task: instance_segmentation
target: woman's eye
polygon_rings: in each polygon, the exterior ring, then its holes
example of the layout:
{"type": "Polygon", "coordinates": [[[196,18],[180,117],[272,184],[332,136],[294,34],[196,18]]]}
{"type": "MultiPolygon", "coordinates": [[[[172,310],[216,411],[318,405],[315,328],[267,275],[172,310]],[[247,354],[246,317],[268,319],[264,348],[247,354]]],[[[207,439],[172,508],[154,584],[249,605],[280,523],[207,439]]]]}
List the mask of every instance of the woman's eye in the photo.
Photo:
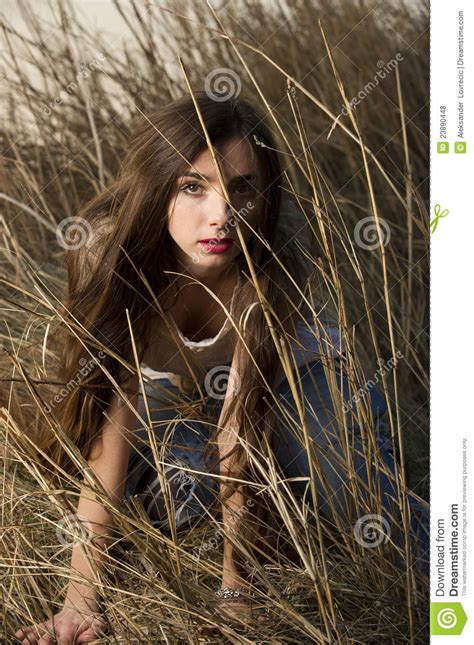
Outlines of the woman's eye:
{"type": "Polygon", "coordinates": [[[240,193],[241,194],[251,193],[255,191],[255,189],[251,184],[245,183],[243,183],[236,186],[235,191],[240,193]]]}
{"type": "Polygon", "coordinates": [[[191,187],[196,187],[201,188],[201,185],[196,183],[188,183],[182,187],[183,192],[187,192],[189,194],[197,194],[197,192],[187,190],[191,187]]]}
{"type": "MultiPolygon", "coordinates": [[[[195,195],[199,194],[199,190],[203,189],[203,186],[195,182],[191,182],[193,183],[188,183],[182,186],[181,190],[188,194],[195,195]]],[[[238,193],[239,195],[243,195],[255,192],[255,188],[251,184],[243,183],[234,188],[234,192],[238,193]]]]}

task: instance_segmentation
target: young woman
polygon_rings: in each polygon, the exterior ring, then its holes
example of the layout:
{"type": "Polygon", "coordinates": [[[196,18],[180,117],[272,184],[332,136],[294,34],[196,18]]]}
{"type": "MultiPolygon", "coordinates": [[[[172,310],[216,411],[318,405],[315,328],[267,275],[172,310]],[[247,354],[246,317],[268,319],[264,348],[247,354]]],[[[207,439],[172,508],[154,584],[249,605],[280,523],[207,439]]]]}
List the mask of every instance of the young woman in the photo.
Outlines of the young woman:
{"type": "MultiPolygon", "coordinates": [[[[92,233],[87,244],[68,252],[69,286],[66,303],[71,330],[63,355],[64,382],[76,377],[78,365],[102,352],[92,368],[55,411],[66,434],[87,461],[114,503],[126,502],[132,512],[144,510],[154,526],[170,532],[217,508],[227,530],[237,530],[250,546],[258,533],[248,518],[261,519],[264,510],[250,482],[269,484],[261,467],[270,451],[275,467],[294,493],[305,496],[309,505],[342,529],[353,521],[347,513],[355,489],[349,485],[346,440],[354,446],[353,467],[362,482],[355,492],[361,517],[368,494],[367,452],[386,462],[386,472],[380,474],[382,507],[392,523],[397,514],[390,505],[395,464],[392,450],[377,433],[385,404],[374,387],[369,394],[366,421],[376,432],[378,444],[367,448],[351,396],[359,384],[350,385],[344,369],[344,349],[336,321],[315,303],[314,275],[311,249],[306,248],[305,218],[282,198],[282,169],[273,136],[262,114],[242,98],[222,99],[199,91],[194,97],[183,97],[148,117],[134,139],[115,182],[85,207],[78,220],[92,233]],[[348,434],[341,442],[341,428],[348,434]]],[[[56,633],[85,642],[106,627],[93,586],[71,581],[63,610],[54,617],[56,633]],[[86,621],[83,613],[94,612],[86,621]]],[[[217,592],[224,612],[245,612],[245,570],[230,540],[224,537],[222,586],[217,592]]],[[[103,505],[82,495],[77,510],[106,545],[110,515],[103,505]]],[[[66,471],[77,473],[71,454],[45,433],[43,442],[66,471]]],[[[89,562],[74,548],[70,567],[90,577],[89,562]]],[[[34,626],[19,629],[16,636],[36,643],[34,626]]],[[[416,514],[412,514],[413,530],[419,530],[416,514]]],[[[48,620],[39,626],[43,630],[53,624],[48,620]]],[[[100,557],[92,565],[100,567],[100,557]]]]}

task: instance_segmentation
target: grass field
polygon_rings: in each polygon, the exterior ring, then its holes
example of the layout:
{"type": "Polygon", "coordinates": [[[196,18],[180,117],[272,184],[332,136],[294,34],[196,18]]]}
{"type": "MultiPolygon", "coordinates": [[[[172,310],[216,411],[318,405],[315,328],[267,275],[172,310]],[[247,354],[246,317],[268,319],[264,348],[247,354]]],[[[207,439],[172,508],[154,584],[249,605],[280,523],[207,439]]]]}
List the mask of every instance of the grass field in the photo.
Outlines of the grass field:
{"type": "MultiPolygon", "coordinates": [[[[270,113],[285,167],[282,184],[312,224],[323,299],[328,300],[338,315],[354,369],[370,376],[399,352],[396,366],[382,371],[379,386],[390,408],[384,425],[401,449],[401,480],[424,500],[429,498],[428,377],[429,255],[428,181],[429,43],[427,4],[330,1],[296,0],[287,7],[277,2],[110,2],[110,10],[123,17],[121,37],[112,38],[88,31],[75,14],[76,3],[53,3],[54,22],[35,15],[38,5],[18,3],[29,29],[26,33],[2,16],[2,74],[6,86],[1,129],[0,220],[1,443],[3,458],[1,565],[4,643],[21,624],[31,624],[58,610],[68,582],[70,548],[61,535],[64,514],[73,513],[78,491],[71,481],[65,490],[50,490],[46,474],[51,467],[35,449],[34,437],[42,414],[41,400],[51,400],[58,387],[59,304],[67,283],[63,249],[55,235],[60,224],[114,179],[136,118],[190,91],[203,89],[206,80],[225,84],[270,113]]],[[[271,621],[244,631],[225,625],[214,642],[311,643],[419,643],[427,641],[426,578],[393,567],[393,549],[363,548],[350,536],[343,540],[323,523],[305,521],[293,510],[282,520],[282,548],[271,565],[255,573],[260,594],[271,611],[271,621]]],[[[131,520],[123,511],[114,511],[118,535],[102,585],[106,610],[117,642],[199,643],[197,627],[214,620],[210,605],[221,562],[220,546],[200,550],[199,561],[190,557],[194,547],[213,543],[217,524],[205,521],[175,540],[159,534],[142,520],[131,520]]]]}

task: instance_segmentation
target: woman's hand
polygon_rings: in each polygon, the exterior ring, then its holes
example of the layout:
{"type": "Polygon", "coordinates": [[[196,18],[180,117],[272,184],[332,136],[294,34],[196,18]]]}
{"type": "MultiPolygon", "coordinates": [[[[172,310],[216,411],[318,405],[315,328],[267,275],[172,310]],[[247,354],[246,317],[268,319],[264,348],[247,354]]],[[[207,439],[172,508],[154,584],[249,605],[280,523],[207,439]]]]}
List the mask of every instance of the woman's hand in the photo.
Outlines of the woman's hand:
{"type": "Polygon", "coordinates": [[[74,645],[78,643],[86,643],[105,635],[108,630],[108,623],[99,611],[91,611],[90,607],[86,606],[65,607],[52,618],[36,625],[21,628],[13,635],[24,645],[34,644],[39,645],[48,645],[57,642],[62,644],[74,645]],[[55,633],[54,637],[49,634],[55,633]]]}

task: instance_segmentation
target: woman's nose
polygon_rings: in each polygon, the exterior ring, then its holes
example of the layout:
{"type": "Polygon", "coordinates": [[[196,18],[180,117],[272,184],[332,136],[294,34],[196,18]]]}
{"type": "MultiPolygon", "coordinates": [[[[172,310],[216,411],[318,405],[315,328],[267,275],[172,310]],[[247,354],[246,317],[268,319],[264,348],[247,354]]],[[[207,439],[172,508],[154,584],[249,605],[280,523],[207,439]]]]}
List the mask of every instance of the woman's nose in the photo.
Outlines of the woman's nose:
{"type": "Polygon", "coordinates": [[[231,207],[227,203],[223,195],[214,194],[211,199],[207,206],[209,207],[209,214],[210,224],[217,224],[221,226],[226,223],[232,211],[231,207]]]}

